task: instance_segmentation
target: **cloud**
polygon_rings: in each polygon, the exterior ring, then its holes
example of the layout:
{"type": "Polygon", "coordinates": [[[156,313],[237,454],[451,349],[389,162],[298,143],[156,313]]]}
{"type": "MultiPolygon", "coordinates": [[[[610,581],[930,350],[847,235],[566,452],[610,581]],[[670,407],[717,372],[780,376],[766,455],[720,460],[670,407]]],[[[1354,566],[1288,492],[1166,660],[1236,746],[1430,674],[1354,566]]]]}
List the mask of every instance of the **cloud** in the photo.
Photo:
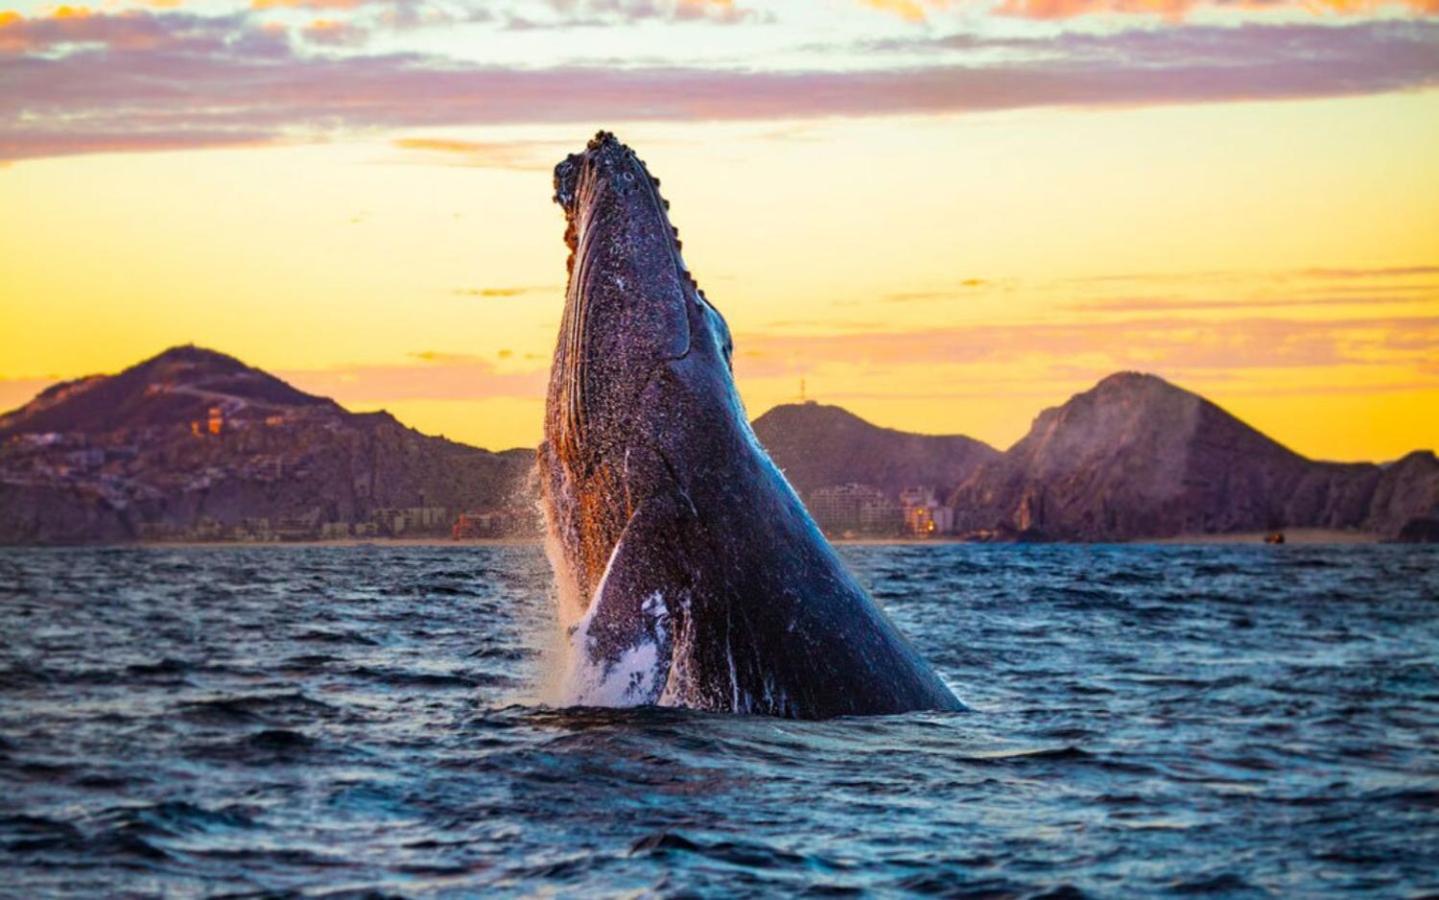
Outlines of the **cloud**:
{"type": "Polygon", "coordinates": [[[363,364],[330,368],[290,370],[275,374],[305,391],[351,403],[378,403],[408,400],[470,400],[492,397],[543,397],[546,385],[547,369],[515,372],[501,371],[489,359],[470,355],[425,351],[410,355],[419,362],[407,364],[363,364]]]}
{"type": "MultiPolygon", "coordinates": [[[[1062,20],[1091,15],[1148,16],[1178,21],[1197,9],[1212,8],[1228,11],[1257,12],[1288,10],[1339,15],[1362,15],[1390,8],[1405,9],[1416,15],[1439,15],[1439,0],[1001,0],[992,9],[996,15],[1045,21],[1062,20]]],[[[962,6],[955,0],[859,0],[862,6],[888,13],[909,22],[920,23],[928,21],[933,13],[962,6]]]]}
{"type": "Polygon", "coordinates": [[[1350,306],[1366,306],[1420,303],[1439,301],[1439,289],[1429,288],[1430,293],[1417,295],[1406,291],[1395,294],[1376,293],[1334,296],[1312,296],[1228,298],[1136,297],[1120,297],[1078,302],[1066,305],[1068,309],[1096,312],[1153,312],[1187,310],[1234,310],[1299,307],[1350,306]]]}
{"type": "MultiPolygon", "coordinates": [[[[1316,267],[1259,271],[1249,270],[1226,270],[1191,272],[1134,272],[1089,276],[1066,279],[1064,283],[1082,284],[1137,283],[1206,283],[1303,280],[1334,281],[1420,279],[1439,274],[1439,265],[1427,264],[1378,267],[1316,267]]],[[[1387,284],[1385,290],[1408,289],[1404,286],[1387,284]]],[[[1325,290],[1339,290],[1345,287],[1328,285],[1325,290]]]]}
{"type": "Polygon", "coordinates": [[[41,378],[0,378],[0,414],[12,411],[28,403],[46,388],[64,379],[56,376],[41,378]]]}
{"type": "Polygon", "coordinates": [[[875,369],[943,365],[1007,365],[1036,360],[1068,365],[1083,357],[1105,371],[1120,369],[1217,370],[1383,364],[1418,366],[1439,352],[1439,316],[1353,318],[1327,321],[1248,317],[1218,321],[1173,317],[1054,323],[989,324],[913,331],[848,334],[736,335],[736,370],[741,377],[795,375],[828,364],[875,369]]]}
{"type": "Polygon", "coordinates": [[[1409,278],[1434,275],[1439,275],[1439,265],[1414,265],[1408,266],[1369,268],[1313,268],[1302,270],[1298,273],[1306,277],[1328,280],[1342,280],[1396,278],[1409,278]]]}
{"type": "MultiPolygon", "coordinates": [[[[990,111],[1045,106],[1157,105],[1338,96],[1423,88],[1439,84],[1439,22],[1379,21],[1338,25],[1181,26],[1098,35],[1065,34],[1024,44],[1025,56],[984,64],[938,64],[844,70],[771,71],[663,66],[503,68],[414,53],[312,55],[242,16],[137,13],[97,14],[72,23],[21,19],[0,28],[0,47],[21,47],[0,57],[0,160],[102,150],[176,146],[193,132],[196,146],[329,136],[351,130],[404,129],[445,126],[656,120],[758,120],[990,111]],[[33,51],[73,42],[55,30],[78,27],[86,45],[53,54],[33,51]]],[[[1001,39],[994,47],[1013,49],[1015,39],[1001,39]]]]}
{"type": "Polygon", "coordinates": [[[559,293],[563,291],[563,287],[550,285],[551,286],[529,286],[456,289],[455,293],[460,296],[483,298],[509,298],[536,293],[548,292],[559,293]]]}
{"type": "Polygon", "coordinates": [[[694,22],[723,25],[734,25],[748,22],[765,21],[769,18],[756,10],[738,6],[734,0],[544,0],[543,4],[553,15],[543,18],[511,14],[506,18],[506,27],[511,30],[526,30],[560,28],[606,27],[654,22],[679,23],[694,22]]]}
{"type": "Polygon", "coordinates": [[[567,150],[570,144],[554,141],[513,141],[493,142],[473,141],[445,138],[412,137],[393,140],[392,145],[400,149],[421,152],[443,159],[455,165],[518,170],[551,170],[556,162],[567,150]]]}
{"type": "Polygon", "coordinates": [[[997,283],[988,279],[973,277],[959,281],[956,288],[952,289],[895,292],[885,295],[884,300],[888,302],[906,303],[910,302],[949,299],[962,299],[962,293],[986,290],[996,287],[997,283]]]}
{"type": "MultiPolygon", "coordinates": [[[[44,52],[57,47],[97,47],[125,51],[151,50],[195,38],[196,17],[182,14],[161,15],[141,10],[131,10],[115,14],[93,13],[86,7],[61,6],[53,14],[28,18],[15,11],[0,11],[0,54],[19,54],[44,52]]],[[[228,30],[244,27],[239,17],[226,17],[221,25],[219,20],[205,20],[204,32],[212,33],[215,26],[228,30]]]]}
{"type": "Polygon", "coordinates": [[[271,131],[246,131],[241,129],[217,131],[186,127],[174,130],[132,131],[89,131],[67,130],[42,131],[30,130],[14,134],[0,130],[0,158],[6,165],[15,160],[84,154],[168,151],[230,147],[255,147],[273,144],[277,136],[271,131]]]}
{"type": "Polygon", "coordinates": [[[288,9],[321,10],[348,10],[358,8],[365,0],[251,0],[250,7],[255,10],[288,9]]]}
{"type": "MultiPolygon", "coordinates": [[[[135,9],[114,13],[95,13],[84,7],[60,6],[52,15],[28,18],[13,11],[0,12],[0,78],[24,74],[30,63],[41,61],[60,63],[68,59],[102,60],[108,57],[102,51],[113,51],[131,61],[143,59],[170,60],[175,54],[190,57],[212,52],[230,58],[245,58],[257,64],[291,52],[282,30],[258,26],[244,13],[208,17],[182,12],[155,12],[135,9]],[[47,55],[56,50],[65,51],[58,59],[47,55]],[[37,60],[36,54],[47,54],[37,60]]],[[[0,113],[8,108],[0,104],[0,113]]]]}
{"type": "Polygon", "coordinates": [[[1180,20],[1199,7],[1211,7],[1232,10],[1263,10],[1290,9],[1337,14],[1363,14],[1389,7],[1406,8],[1415,13],[1430,15],[1439,13],[1439,0],[1004,0],[996,8],[997,14],[1031,19],[1056,20],[1095,14],[1148,15],[1180,20]]]}
{"type": "Polygon", "coordinates": [[[306,42],[334,46],[353,46],[364,42],[368,36],[368,31],[345,21],[333,19],[314,19],[300,30],[306,42]]]}
{"type": "Polygon", "coordinates": [[[921,22],[927,19],[927,12],[924,6],[917,0],[861,0],[862,4],[867,7],[892,14],[910,22],[921,22]]]}

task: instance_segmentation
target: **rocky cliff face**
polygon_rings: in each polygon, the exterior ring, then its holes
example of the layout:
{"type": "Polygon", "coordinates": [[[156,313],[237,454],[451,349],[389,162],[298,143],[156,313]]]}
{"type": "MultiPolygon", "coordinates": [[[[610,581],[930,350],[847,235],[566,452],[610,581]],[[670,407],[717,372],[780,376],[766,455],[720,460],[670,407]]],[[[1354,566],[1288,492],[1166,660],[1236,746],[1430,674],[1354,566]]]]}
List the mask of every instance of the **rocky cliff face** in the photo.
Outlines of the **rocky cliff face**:
{"type": "Polygon", "coordinates": [[[1439,460],[1432,451],[1415,451],[1395,462],[1381,467],[1365,520],[1365,527],[1385,535],[1396,534],[1416,520],[1427,521],[1439,519],[1439,460]]]}
{"type": "Polygon", "coordinates": [[[1282,446],[1206,400],[1152,375],[1120,372],[1062,405],[1042,412],[1026,436],[1002,456],[981,466],[951,497],[961,531],[989,529],[1066,540],[1108,540],[1297,527],[1353,528],[1394,535],[1407,520],[1427,514],[1439,499],[1439,469],[1432,454],[1416,453],[1390,466],[1314,462],[1282,446]]]}
{"type": "Polygon", "coordinates": [[[778,405],[754,421],[753,426],[758,438],[795,488],[803,494],[822,487],[854,482],[873,486],[894,495],[904,488],[919,486],[937,488],[946,493],[966,480],[982,464],[999,458],[999,452],[984,443],[962,435],[942,436],[916,434],[878,427],[841,408],[813,403],[778,405]]]}
{"type": "MultiPolygon", "coordinates": [[[[177,347],[114,376],[98,376],[52,387],[22,408],[0,418],[0,542],[49,543],[127,540],[158,534],[181,534],[203,522],[227,526],[251,519],[277,524],[290,519],[316,530],[326,523],[365,523],[381,508],[444,507],[446,519],[459,512],[507,506],[533,462],[528,451],[497,454],[417,433],[385,413],[351,414],[329,399],[311,396],[225,355],[193,347],[177,347]]],[[[448,522],[429,523],[440,531],[448,522]]]]}

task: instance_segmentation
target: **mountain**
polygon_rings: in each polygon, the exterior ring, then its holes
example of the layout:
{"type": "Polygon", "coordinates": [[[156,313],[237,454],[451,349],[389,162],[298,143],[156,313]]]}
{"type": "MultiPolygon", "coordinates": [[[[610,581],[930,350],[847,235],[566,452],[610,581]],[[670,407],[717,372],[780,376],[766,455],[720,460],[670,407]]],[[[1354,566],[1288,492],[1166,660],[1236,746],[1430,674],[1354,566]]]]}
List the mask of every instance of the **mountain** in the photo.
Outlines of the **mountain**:
{"type": "Polygon", "coordinates": [[[1119,373],[1037,417],[1028,434],[1005,453],[979,467],[951,496],[959,530],[991,530],[1065,540],[1106,540],[1303,527],[1362,529],[1393,535],[1410,519],[1427,515],[1439,504],[1439,464],[1431,453],[1415,453],[1390,466],[1314,462],[1280,445],[1207,400],[1152,375],[1119,373]]]}
{"type": "Polygon", "coordinates": [[[50,387],[24,406],[0,417],[0,543],[128,540],[147,537],[220,536],[242,526],[250,536],[341,534],[410,529],[446,530],[457,512],[524,507],[513,496],[532,465],[531,451],[492,453],[408,429],[387,413],[351,414],[330,399],[312,396],[222,353],[189,346],[173,348],[115,375],[88,377],[50,387]]]}
{"type": "Polygon", "coordinates": [[[999,451],[979,441],[962,435],[939,436],[915,434],[876,426],[839,407],[809,402],[776,406],[752,422],[756,435],[793,485],[803,496],[817,488],[855,482],[876,487],[892,495],[907,487],[922,486],[942,489],[946,493],[966,480],[981,465],[999,458],[999,451]]]}
{"type": "Polygon", "coordinates": [[[113,376],[91,376],[51,386],[22,408],[0,416],[0,438],[21,433],[76,433],[103,434],[119,430],[182,424],[206,417],[211,404],[226,403],[239,415],[300,408],[341,411],[333,401],[303,393],[280,380],[224,354],[193,346],[181,346],[166,351],[113,376]]]}
{"type": "MultiPolygon", "coordinates": [[[[534,462],[529,449],[494,453],[416,432],[384,412],[357,414],[217,352],[187,345],[171,349],[118,374],[93,376],[51,386],[19,409],[0,416],[0,543],[51,543],[233,537],[244,539],[445,532],[460,513],[481,513],[466,521],[467,534],[534,533],[536,521],[527,479],[534,462]]],[[[758,437],[801,494],[852,482],[878,488],[892,499],[908,486],[937,489],[954,508],[956,531],[1059,540],[1112,540],[1303,527],[1362,530],[1409,540],[1434,540],[1439,534],[1439,458],[1420,450],[1387,464],[1317,462],[1287,449],[1205,399],[1149,374],[1119,373],[1038,416],[1027,436],[1003,453],[969,437],[921,435],[878,427],[838,407],[809,403],[777,406],[752,423],[758,437]]]]}

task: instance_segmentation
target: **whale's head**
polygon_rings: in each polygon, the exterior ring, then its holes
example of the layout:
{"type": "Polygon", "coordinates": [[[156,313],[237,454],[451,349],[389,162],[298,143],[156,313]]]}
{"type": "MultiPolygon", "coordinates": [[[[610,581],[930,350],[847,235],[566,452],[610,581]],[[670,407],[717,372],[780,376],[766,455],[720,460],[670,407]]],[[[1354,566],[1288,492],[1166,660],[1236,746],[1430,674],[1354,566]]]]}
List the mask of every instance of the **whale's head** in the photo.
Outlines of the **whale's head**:
{"type": "Polygon", "coordinates": [[[678,238],[656,180],[635,153],[607,131],[598,133],[582,152],[568,156],[555,170],[555,198],[568,220],[565,238],[570,250],[566,304],[551,371],[541,458],[550,505],[570,535],[569,544],[584,544],[582,569],[596,576],[635,502],[636,484],[626,475],[640,466],[640,455],[652,458],[664,452],[657,447],[675,434],[684,410],[731,402],[730,334],[722,316],[704,297],[682,259],[678,238]]]}

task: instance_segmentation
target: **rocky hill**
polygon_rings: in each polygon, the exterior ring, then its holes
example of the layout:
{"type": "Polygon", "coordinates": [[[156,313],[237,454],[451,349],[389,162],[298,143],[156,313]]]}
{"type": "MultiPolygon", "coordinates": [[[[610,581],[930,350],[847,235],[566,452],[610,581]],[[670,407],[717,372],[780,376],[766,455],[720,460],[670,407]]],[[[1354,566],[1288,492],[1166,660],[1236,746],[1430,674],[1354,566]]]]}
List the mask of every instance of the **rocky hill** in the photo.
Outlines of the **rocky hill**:
{"type": "Polygon", "coordinates": [[[308,395],[267,374],[217,352],[188,346],[174,348],[115,375],[90,377],[50,387],[25,406],[0,417],[0,543],[119,541],[151,537],[216,537],[238,528],[259,540],[289,531],[298,536],[417,530],[444,531],[460,511],[524,508],[511,498],[533,464],[530,451],[493,453],[413,431],[386,413],[354,414],[328,399],[308,395]]]}
{"type": "Polygon", "coordinates": [[[921,435],[876,426],[839,407],[811,402],[776,406],[752,422],[757,436],[795,488],[804,496],[817,488],[853,482],[870,485],[891,494],[916,486],[936,488],[945,493],[967,480],[980,465],[1000,458],[999,452],[984,443],[962,435],[921,435]]]}
{"type": "Polygon", "coordinates": [[[986,530],[1064,540],[1105,540],[1302,527],[1358,529],[1394,536],[1409,520],[1431,514],[1439,503],[1439,463],[1431,452],[1416,452],[1393,464],[1336,464],[1309,460],[1272,440],[1205,399],[1149,374],[1119,373],[1037,417],[1029,433],[1005,453],[981,466],[951,495],[959,530],[986,530]]]}
{"type": "MultiPolygon", "coordinates": [[[[0,419],[0,543],[51,543],[233,537],[261,540],[326,536],[446,533],[459,513],[481,513],[465,522],[466,534],[534,533],[536,517],[526,482],[534,461],[531,450],[494,453],[416,432],[385,413],[355,414],[220,353],[189,346],[174,348],[116,375],[94,376],[56,385],[0,419]]],[[[877,488],[893,499],[908,486],[936,489],[955,509],[955,531],[1060,540],[1109,540],[1306,527],[1353,529],[1419,540],[1439,533],[1439,459],[1425,450],[1388,464],[1313,462],[1275,442],[1208,401],[1153,376],[1122,372],[1038,416],[1028,435],[1003,453],[969,437],[918,435],[875,426],[838,407],[812,403],[777,406],[754,421],[755,432],[800,493],[853,482],[877,488]]]]}

